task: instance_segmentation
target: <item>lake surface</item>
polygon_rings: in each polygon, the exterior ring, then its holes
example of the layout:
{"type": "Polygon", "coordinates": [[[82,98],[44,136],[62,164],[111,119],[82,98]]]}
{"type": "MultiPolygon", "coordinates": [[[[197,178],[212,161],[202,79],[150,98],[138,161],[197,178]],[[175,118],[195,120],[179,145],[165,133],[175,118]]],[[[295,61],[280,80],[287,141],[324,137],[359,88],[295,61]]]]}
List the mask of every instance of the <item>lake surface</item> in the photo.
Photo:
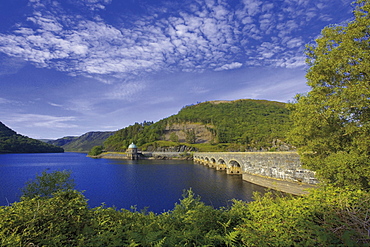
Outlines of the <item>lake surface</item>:
{"type": "Polygon", "coordinates": [[[57,154],[0,154],[0,205],[3,206],[18,200],[21,194],[20,190],[28,180],[35,178],[35,174],[40,174],[44,171],[67,170],[72,171],[72,177],[75,181],[77,190],[83,191],[91,207],[99,206],[103,203],[109,206],[128,209],[135,204],[139,210],[148,207],[149,211],[159,213],[173,209],[175,204],[182,198],[183,191],[191,188],[196,194],[201,196],[202,201],[217,208],[223,206],[231,205],[230,200],[234,198],[251,202],[253,191],[265,192],[265,188],[243,181],[240,175],[228,175],[224,172],[196,164],[191,161],[165,160],[144,160],[134,161],[126,160],[94,159],[86,157],[86,154],[76,153],[59,153],[57,154]]]}

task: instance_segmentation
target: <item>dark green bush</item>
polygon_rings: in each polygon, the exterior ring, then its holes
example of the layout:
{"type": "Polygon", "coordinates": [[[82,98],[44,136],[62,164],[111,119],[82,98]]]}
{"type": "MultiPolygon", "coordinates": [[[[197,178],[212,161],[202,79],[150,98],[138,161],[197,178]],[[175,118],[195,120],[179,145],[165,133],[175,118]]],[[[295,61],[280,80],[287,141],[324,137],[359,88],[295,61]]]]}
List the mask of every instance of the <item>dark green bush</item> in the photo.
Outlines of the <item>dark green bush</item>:
{"type": "Polygon", "coordinates": [[[103,151],[103,146],[95,146],[90,150],[91,151],[87,154],[91,156],[96,156],[100,155],[103,151]]]}

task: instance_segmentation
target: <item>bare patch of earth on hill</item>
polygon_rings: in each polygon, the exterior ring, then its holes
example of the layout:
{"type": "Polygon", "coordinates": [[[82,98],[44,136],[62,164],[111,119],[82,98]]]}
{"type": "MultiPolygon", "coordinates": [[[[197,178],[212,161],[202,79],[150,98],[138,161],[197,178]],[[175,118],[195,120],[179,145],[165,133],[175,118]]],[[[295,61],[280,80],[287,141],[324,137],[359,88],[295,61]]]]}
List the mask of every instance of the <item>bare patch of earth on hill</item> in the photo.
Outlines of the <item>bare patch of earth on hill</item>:
{"type": "Polygon", "coordinates": [[[179,124],[175,123],[176,124],[167,125],[163,136],[165,141],[170,141],[171,139],[171,134],[174,133],[177,135],[179,143],[180,142],[186,142],[186,135],[187,131],[194,131],[196,136],[196,140],[195,143],[209,143],[214,141],[215,137],[210,130],[215,128],[211,125],[205,125],[198,123],[183,123],[179,124]]]}

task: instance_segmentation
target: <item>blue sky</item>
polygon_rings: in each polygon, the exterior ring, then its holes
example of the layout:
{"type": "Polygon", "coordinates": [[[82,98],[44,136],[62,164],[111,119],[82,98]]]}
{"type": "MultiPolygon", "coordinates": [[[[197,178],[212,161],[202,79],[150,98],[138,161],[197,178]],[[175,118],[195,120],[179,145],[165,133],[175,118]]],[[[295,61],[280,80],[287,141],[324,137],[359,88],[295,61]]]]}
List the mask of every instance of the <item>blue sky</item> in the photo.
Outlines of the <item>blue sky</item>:
{"type": "Polygon", "coordinates": [[[209,100],[264,99],[285,102],[292,101],[296,94],[308,91],[305,82],[305,44],[314,42],[324,26],[348,22],[352,17],[351,0],[151,0],[0,0],[0,121],[21,134],[34,138],[58,138],[71,135],[81,135],[89,131],[117,130],[137,122],[156,121],[177,113],[183,106],[209,100]]]}

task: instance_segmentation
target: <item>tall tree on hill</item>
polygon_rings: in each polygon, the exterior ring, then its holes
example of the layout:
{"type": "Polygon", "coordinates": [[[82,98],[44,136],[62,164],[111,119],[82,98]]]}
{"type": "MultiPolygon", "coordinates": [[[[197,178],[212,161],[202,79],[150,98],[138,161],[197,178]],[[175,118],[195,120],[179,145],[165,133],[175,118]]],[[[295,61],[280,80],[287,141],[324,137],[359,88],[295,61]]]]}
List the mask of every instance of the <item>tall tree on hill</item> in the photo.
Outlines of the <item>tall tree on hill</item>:
{"type": "Polygon", "coordinates": [[[331,182],[338,186],[348,186],[354,188],[361,188],[370,189],[370,12],[370,0],[358,0],[354,5],[354,20],[345,25],[335,25],[324,28],[321,36],[316,40],[316,44],[306,46],[307,63],[310,67],[306,75],[307,83],[312,89],[306,94],[296,96],[296,102],[291,105],[293,112],[291,116],[294,122],[294,127],[290,134],[290,138],[299,149],[303,162],[308,168],[317,172],[317,176],[327,182],[331,182]]]}

